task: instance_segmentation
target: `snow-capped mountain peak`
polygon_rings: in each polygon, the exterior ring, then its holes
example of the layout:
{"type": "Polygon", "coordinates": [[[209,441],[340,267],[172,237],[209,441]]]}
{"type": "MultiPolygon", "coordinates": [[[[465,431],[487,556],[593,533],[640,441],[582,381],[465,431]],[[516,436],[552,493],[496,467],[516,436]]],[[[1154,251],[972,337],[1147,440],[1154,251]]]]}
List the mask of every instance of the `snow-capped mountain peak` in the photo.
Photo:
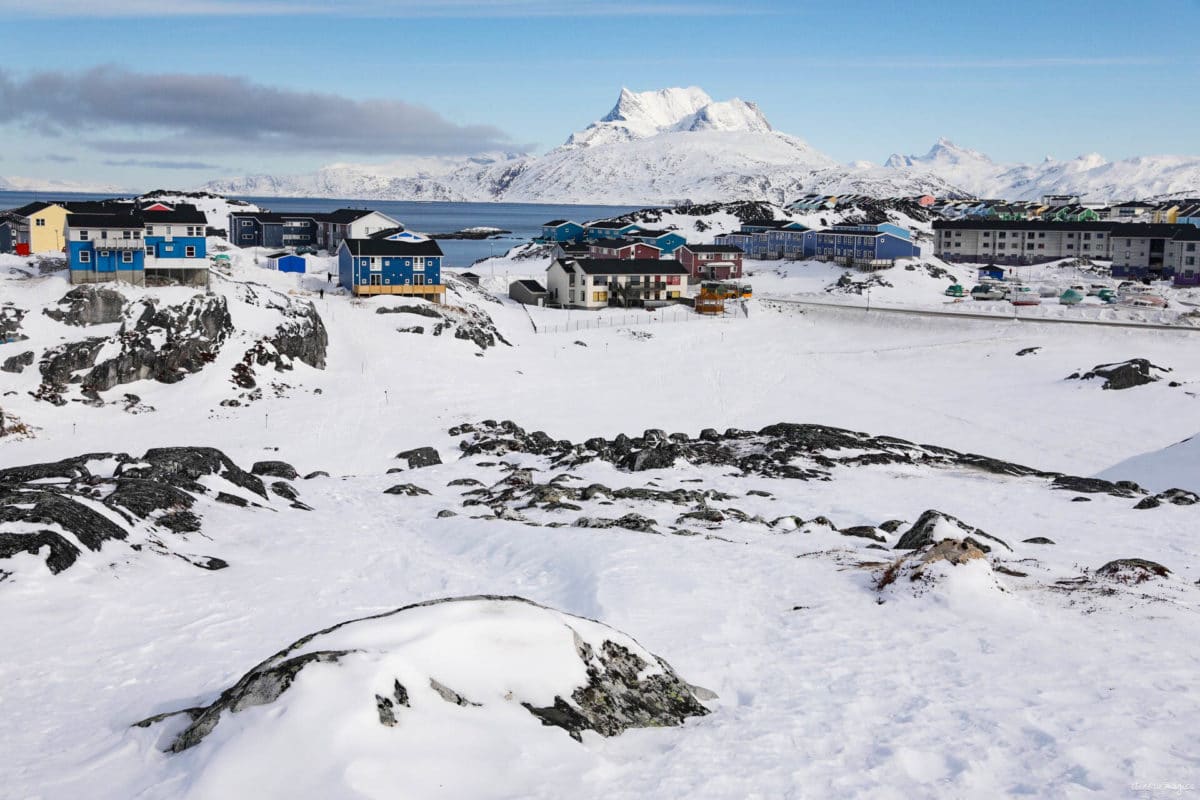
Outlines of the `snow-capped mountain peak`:
{"type": "Polygon", "coordinates": [[[699,87],[673,88],[635,93],[623,87],[616,104],[610,112],[584,130],[571,135],[564,146],[569,148],[594,146],[649,138],[665,132],[730,131],[768,132],[773,129],[756,105],[737,98],[716,102],[699,87]]]}
{"type": "Polygon", "coordinates": [[[936,142],[924,156],[894,154],[887,159],[884,166],[897,168],[943,165],[958,165],[966,163],[975,163],[990,164],[994,163],[987,155],[975,150],[958,146],[952,141],[945,137],[939,137],[936,142]]]}

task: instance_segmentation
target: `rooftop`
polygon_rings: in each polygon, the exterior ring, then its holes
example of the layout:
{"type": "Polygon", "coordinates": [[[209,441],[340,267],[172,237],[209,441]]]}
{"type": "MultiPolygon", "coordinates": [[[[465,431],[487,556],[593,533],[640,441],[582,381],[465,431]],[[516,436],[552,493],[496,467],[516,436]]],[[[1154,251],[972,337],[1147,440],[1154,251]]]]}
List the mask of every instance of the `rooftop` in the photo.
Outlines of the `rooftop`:
{"type": "Polygon", "coordinates": [[[439,256],[443,255],[441,248],[435,240],[415,241],[398,241],[387,239],[344,239],[341,244],[348,249],[350,253],[356,256],[439,256]]]}

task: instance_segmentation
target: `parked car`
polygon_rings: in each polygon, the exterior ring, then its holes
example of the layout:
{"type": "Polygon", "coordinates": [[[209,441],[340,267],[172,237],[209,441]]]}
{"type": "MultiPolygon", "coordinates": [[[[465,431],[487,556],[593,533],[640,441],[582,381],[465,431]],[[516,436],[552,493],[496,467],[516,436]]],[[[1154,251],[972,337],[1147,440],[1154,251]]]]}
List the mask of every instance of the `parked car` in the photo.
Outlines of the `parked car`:
{"type": "Polygon", "coordinates": [[[948,287],[944,292],[947,297],[961,298],[965,297],[967,293],[962,285],[956,283],[948,287]]]}
{"type": "Polygon", "coordinates": [[[994,284],[981,284],[972,288],[970,295],[973,300],[1000,300],[1004,299],[1007,293],[1004,287],[994,284]]]}
{"type": "Polygon", "coordinates": [[[1025,286],[1015,286],[1010,296],[1011,303],[1015,306],[1033,306],[1041,304],[1041,298],[1039,294],[1033,287],[1025,286]]]}
{"type": "Polygon", "coordinates": [[[1075,305],[1079,304],[1083,301],[1084,296],[1074,289],[1068,289],[1060,295],[1059,300],[1060,304],[1067,305],[1075,305]]]}

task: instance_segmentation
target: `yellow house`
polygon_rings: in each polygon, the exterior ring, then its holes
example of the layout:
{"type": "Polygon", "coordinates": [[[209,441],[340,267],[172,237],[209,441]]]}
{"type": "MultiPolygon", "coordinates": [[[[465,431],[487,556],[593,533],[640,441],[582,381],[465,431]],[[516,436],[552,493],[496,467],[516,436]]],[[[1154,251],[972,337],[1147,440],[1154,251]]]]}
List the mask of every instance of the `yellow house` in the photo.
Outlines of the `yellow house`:
{"type": "Polygon", "coordinates": [[[62,252],[65,247],[65,233],[67,210],[57,203],[35,202],[14,210],[11,214],[14,244],[18,246],[27,245],[31,253],[62,252]]]}
{"type": "Polygon", "coordinates": [[[1152,222],[1159,223],[1176,224],[1178,219],[1179,205],[1170,205],[1155,209],[1152,213],[1152,222]]]}

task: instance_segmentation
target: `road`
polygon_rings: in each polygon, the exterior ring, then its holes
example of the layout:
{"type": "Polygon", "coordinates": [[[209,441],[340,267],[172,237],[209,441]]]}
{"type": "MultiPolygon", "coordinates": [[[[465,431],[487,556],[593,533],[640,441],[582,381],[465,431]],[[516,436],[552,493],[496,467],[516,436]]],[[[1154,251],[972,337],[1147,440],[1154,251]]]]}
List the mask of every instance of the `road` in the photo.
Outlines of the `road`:
{"type": "Polygon", "coordinates": [[[851,313],[892,314],[925,317],[971,319],[994,321],[1017,320],[1022,322],[1056,324],[1104,326],[1108,327],[1200,333],[1200,327],[1195,326],[1101,320],[1060,318],[1021,314],[1014,309],[1012,314],[1002,314],[978,312],[943,311],[928,309],[877,306],[867,307],[827,301],[763,296],[761,301],[793,305],[839,309],[851,313]]]}

